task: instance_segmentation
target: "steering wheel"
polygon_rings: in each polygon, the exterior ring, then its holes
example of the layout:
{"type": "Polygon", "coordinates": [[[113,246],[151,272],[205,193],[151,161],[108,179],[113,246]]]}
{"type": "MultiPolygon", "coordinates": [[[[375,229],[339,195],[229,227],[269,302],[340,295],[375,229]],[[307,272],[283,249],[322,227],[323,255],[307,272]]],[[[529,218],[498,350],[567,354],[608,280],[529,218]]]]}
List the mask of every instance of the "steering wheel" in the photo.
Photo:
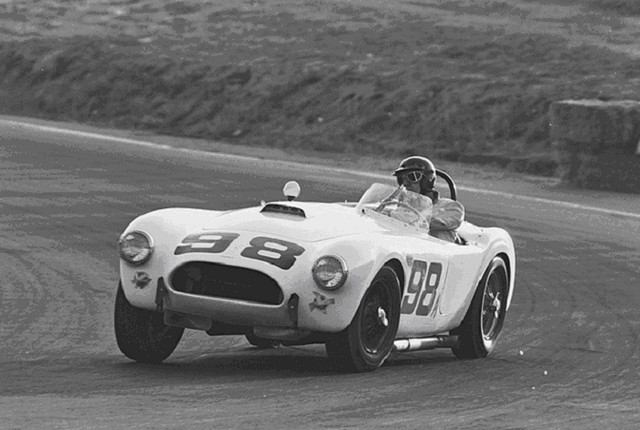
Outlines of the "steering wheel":
{"type": "Polygon", "coordinates": [[[414,213],[419,217],[419,220],[426,223],[427,221],[423,214],[413,207],[406,203],[396,200],[388,200],[380,203],[375,210],[380,212],[384,207],[392,205],[397,205],[398,207],[402,207],[409,210],[414,213]]]}

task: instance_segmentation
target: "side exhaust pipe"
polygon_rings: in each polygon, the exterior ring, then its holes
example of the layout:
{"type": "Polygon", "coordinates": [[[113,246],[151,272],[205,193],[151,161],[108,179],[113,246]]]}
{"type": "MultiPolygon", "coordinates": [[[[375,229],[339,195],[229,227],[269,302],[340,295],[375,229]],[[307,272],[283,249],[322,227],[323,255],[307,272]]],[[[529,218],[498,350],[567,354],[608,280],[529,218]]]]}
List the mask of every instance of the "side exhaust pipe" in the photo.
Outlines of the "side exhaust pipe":
{"type": "Polygon", "coordinates": [[[442,348],[451,348],[459,346],[459,340],[458,336],[446,335],[438,336],[424,338],[402,339],[396,339],[394,343],[393,352],[404,352],[442,348]]]}

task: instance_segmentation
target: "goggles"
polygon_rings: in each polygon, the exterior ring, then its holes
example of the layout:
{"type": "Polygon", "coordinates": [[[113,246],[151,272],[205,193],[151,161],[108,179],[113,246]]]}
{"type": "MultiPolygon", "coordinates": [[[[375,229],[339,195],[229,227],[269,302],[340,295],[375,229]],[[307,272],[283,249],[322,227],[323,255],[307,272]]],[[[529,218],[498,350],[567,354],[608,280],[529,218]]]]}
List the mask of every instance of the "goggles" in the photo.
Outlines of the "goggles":
{"type": "Polygon", "coordinates": [[[408,171],[410,172],[403,173],[399,176],[402,181],[407,180],[412,183],[414,183],[418,182],[424,177],[424,173],[420,171],[408,171]]]}

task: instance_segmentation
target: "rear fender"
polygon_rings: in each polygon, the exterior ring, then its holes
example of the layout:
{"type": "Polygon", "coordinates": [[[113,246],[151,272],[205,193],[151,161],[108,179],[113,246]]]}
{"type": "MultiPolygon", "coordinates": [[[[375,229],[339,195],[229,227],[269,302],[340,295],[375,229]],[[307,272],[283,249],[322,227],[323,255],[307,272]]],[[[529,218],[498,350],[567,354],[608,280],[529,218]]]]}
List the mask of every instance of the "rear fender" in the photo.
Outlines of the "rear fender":
{"type": "MultiPolygon", "coordinates": [[[[512,238],[504,230],[497,228],[482,229],[485,235],[486,242],[485,243],[486,248],[482,256],[481,263],[471,278],[471,282],[465,292],[458,297],[459,305],[452,313],[449,319],[449,325],[451,329],[460,325],[470,306],[481,279],[493,259],[497,256],[504,259],[508,269],[509,283],[509,292],[506,305],[508,310],[510,306],[515,285],[515,255],[512,238]]],[[[458,269],[452,258],[452,264],[448,270],[454,271],[458,269]]]]}

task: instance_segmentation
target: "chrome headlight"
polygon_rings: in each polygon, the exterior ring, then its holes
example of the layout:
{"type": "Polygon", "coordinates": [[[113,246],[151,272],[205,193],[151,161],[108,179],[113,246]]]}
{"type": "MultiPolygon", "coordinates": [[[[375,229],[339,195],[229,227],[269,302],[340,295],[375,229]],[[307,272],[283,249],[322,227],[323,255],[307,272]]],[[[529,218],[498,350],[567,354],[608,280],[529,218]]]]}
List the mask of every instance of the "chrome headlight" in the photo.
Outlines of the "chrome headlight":
{"type": "Polygon", "coordinates": [[[154,245],[150,236],[141,231],[133,231],[124,235],[119,239],[118,246],[119,255],[123,260],[132,265],[137,266],[141,265],[148,261],[153,253],[154,245]]]}
{"type": "Polygon", "coordinates": [[[343,259],[337,256],[329,255],[319,258],[314,264],[312,270],[313,279],[320,288],[331,291],[336,290],[342,287],[347,279],[348,271],[346,264],[343,259]]]}

